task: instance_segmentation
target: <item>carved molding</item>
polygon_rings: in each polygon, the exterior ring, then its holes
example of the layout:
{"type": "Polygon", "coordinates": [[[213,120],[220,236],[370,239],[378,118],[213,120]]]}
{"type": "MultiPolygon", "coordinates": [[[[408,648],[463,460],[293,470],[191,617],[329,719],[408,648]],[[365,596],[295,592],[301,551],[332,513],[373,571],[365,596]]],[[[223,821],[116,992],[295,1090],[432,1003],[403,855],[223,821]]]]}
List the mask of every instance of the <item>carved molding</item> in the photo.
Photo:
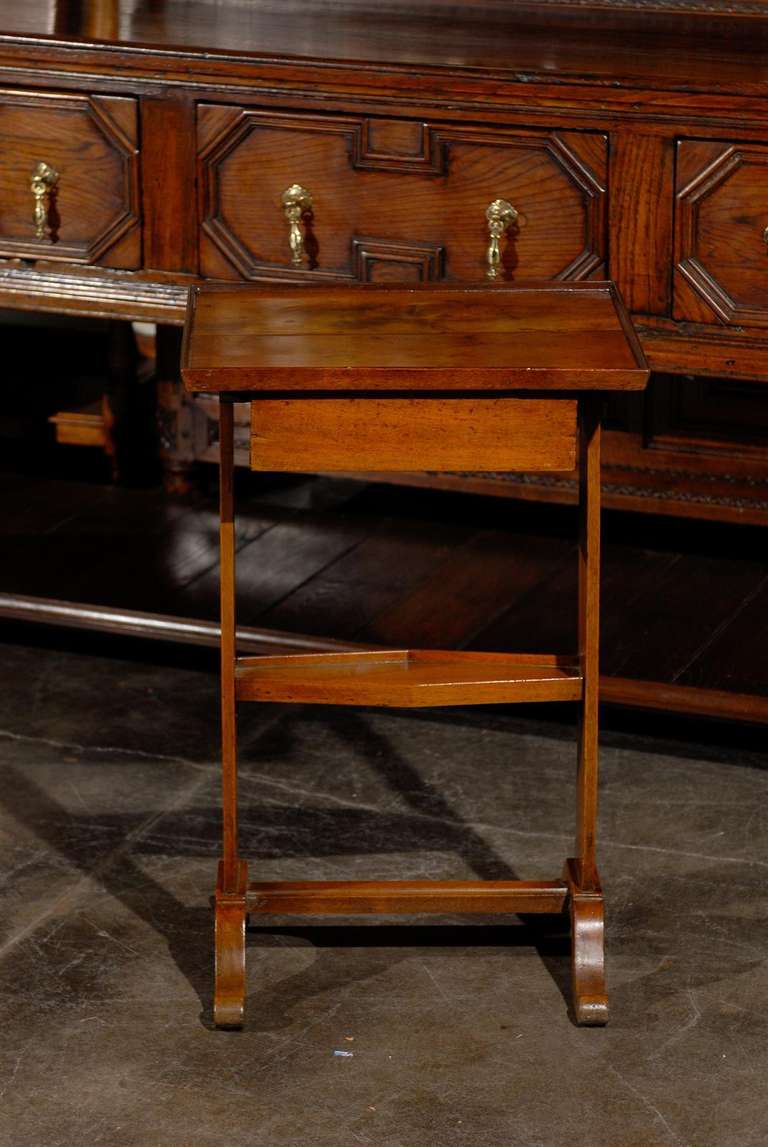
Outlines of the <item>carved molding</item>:
{"type": "MultiPolygon", "coordinates": [[[[140,225],[139,206],[137,128],[134,123],[134,139],[130,138],[109,112],[109,98],[103,99],[98,96],[45,94],[1,92],[0,103],[28,105],[39,112],[49,109],[69,111],[88,120],[96,129],[119,158],[122,169],[124,206],[104,227],[87,242],[68,243],[59,241],[53,246],[41,248],[39,241],[1,236],[0,251],[3,255],[84,263],[94,263],[129,232],[140,225]]],[[[73,164],[83,172],[82,161],[78,157],[79,144],[73,131],[73,164]]],[[[63,180],[67,179],[67,167],[60,172],[63,180]]]]}
{"type": "Polygon", "coordinates": [[[563,280],[585,278],[604,264],[606,255],[605,246],[605,188],[590,169],[558,135],[552,135],[548,141],[548,151],[582,191],[586,202],[586,225],[585,246],[581,252],[557,277],[563,280]]]}
{"type": "Polygon", "coordinates": [[[702,202],[711,196],[742,167],[751,163],[765,167],[768,163],[765,150],[724,143],[722,152],[677,193],[678,217],[676,244],[676,269],[693,290],[715,313],[725,323],[764,326],[768,320],[768,307],[757,307],[741,304],[733,298],[716,276],[716,272],[705,265],[698,256],[699,209],[702,202]]]}
{"type": "MultiPolygon", "coordinates": [[[[303,117],[263,113],[243,109],[234,123],[226,118],[198,156],[199,176],[202,192],[202,231],[245,279],[279,278],[285,281],[306,279],[310,273],[313,280],[339,282],[353,277],[338,271],[327,272],[319,268],[309,271],[304,267],[293,267],[288,263],[277,265],[258,260],[240,237],[227,225],[221,215],[219,170],[224,161],[241,145],[252,131],[273,128],[340,135],[346,139],[352,159],[361,154],[362,121],[358,119],[303,117]]],[[[205,107],[200,109],[201,114],[207,111],[205,107]]]]}
{"type": "Polygon", "coordinates": [[[371,170],[387,170],[439,175],[446,174],[446,158],[439,134],[427,123],[418,124],[420,131],[420,151],[412,154],[401,154],[392,149],[385,151],[377,151],[371,140],[372,133],[371,125],[374,121],[366,119],[361,122],[361,130],[355,141],[356,149],[352,157],[353,167],[371,170]]]}
{"type": "Polygon", "coordinates": [[[364,282],[372,281],[376,264],[386,263],[416,268],[418,281],[423,282],[440,280],[443,274],[445,255],[445,248],[439,244],[409,243],[376,239],[367,239],[354,237],[352,241],[352,259],[353,277],[364,282]]]}
{"type": "Polygon", "coordinates": [[[180,324],[184,320],[188,294],[187,285],[154,282],[109,270],[78,274],[63,270],[47,271],[0,262],[0,304],[20,309],[71,313],[97,317],[106,316],[180,324]]]}
{"type": "MultiPolygon", "coordinates": [[[[287,261],[276,264],[259,259],[248,246],[248,237],[236,233],[223,216],[221,202],[221,167],[252,132],[273,129],[341,136],[346,140],[349,167],[355,169],[408,172],[428,179],[448,175],[451,144],[470,143],[514,150],[543,151],[581,194],[584,207],[584,248],[552,277],[561,280],[585,278],[605,264],[606,221],[605,189],[600,179],[566,141],[556,133],[441,126],[420,123],[420,150],[408,155],[372,150],[369,118],[300,116],[243,109],[236,115],[223,115],[218,105],[205,105],[199,109],[201,129],[206,141],[198,156],[202,228],[203,233],[245,280],[355,281],[366,276],[370,264],[360,257],[356,244],[364,241],[353,238],[349,269],[294,267],[287,261]]],[[[411,242],[399,245],[403,248],[438,250],[439,245],[423,243],[416,234],[411,242]]],[[[431,277],[437,269],[434,264],[425,267],[431,277]]],[[[375,241],[380,244],[390,243],[384,236],[375,241]]]]}

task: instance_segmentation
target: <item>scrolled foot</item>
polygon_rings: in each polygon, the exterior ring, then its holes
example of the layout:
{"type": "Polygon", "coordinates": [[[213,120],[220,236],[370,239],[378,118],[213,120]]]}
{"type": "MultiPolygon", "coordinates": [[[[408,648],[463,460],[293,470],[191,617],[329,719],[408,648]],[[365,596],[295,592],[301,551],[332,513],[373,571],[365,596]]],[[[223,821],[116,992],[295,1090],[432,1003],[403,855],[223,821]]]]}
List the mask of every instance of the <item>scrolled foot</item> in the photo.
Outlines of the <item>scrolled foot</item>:
{"type": "Polygon", "coordinates": [[[578,996],[574,990],[574,1012],[577,1024],[581,1026],[606,1026],[609,1016],[607,995],[603,994],[598,997],[591,997],[584,995],[578,996]]]}
{"type": "Polygon", "coordinates": [[[569,884],[572,946],[572,984],[574,1017],[580,1026],[603,1026],[609,1021],[608,999],[605,980],[604,944],[604,899],[599,885],[588,889],[581,889],[575,877],[575,864],[570,860],[565,874],[569,884]]]}
{"type": "Polygon", "coordinates": [[[246,987],[245,970],[245,943],[247,870],[244,862],[239,862],[236,880],[228,886],[223,879],[223,866],[220,864],[215,909],[215,967],[214,1022],[218,1028],[242,1028],[244,1020],[245,994],[246,987]]]}

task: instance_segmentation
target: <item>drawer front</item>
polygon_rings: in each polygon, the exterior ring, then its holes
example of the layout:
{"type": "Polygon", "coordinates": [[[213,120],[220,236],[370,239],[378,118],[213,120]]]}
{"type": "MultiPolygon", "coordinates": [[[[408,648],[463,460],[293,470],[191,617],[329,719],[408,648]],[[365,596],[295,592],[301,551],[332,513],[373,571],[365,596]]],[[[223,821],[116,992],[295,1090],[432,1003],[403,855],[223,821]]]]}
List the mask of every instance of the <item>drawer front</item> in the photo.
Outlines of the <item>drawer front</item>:
{"type": "Polygon", "coordinates": [[[675,317],[684,320],[766,327],[768,320],[768,147],[719,141],[680,140],[677,148],[675,255],[675,317]]]}
{"type": "Polygon", "coordinates": [[[0,254],[133,269],[140,266],[141,254],[138,196],[137,104],[134,98],[1,91],[0,96],[0,148],[3,158],[0,168],[0,254]]]}
{"type": "Polygon", "coordinates": [[[261,471],[308,472],[412,471],[418,469],[490,472],[530,470],[571,471],[576,464],[576,399],[460,398],[366,398],[260,399],[251,403],[251,469],[261,471]]]}
{"type": "Polygon", "coordinates": [[[513,212],[498,207],[490,222],[499,230],[497,277],[506,281],[531,278],[572,279],[604,273],[606,136],[595,133],[556,133],[464,127],[408,121],[268,114],[217,105],[201,105],[198,109],[201,269],[206,276],[226,279],[371,281],[484,280],[489,269],[490,226],[486,211],[496,201],[507,201],[513,212]],[[286,204],[285,192],[296,185],[307,191],[308,200],[294,192],[286,204]],[[296,211],[291,244],[291,208],[296,211]]]}

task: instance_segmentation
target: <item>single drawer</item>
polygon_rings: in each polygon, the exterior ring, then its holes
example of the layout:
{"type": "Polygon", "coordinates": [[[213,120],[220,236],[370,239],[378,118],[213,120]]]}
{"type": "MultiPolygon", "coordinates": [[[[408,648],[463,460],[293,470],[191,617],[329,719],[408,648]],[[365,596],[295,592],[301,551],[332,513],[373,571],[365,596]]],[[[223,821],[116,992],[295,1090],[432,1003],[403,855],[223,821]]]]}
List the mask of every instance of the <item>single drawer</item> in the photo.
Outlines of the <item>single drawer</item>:
{"type": "Polygon", "coordinates": [[[94,95],[56,94],[16,91],[0,91],[0,254],[133,269],[141,265],[140,224],[138,206],[138,138],[137,103],[134,98],[94,95]]]}
{"type": "Polygon", "coordinates": [[[677,148],[674,317],[683,320],[762,327],[768,326],[768,147],[724,141],[680,139],[677,148]]]}
{"type": "Polygon", "coordinates": [[[258,112],[237,107],[205,104],[198,107],[199,182],[201,220],[201,269],[205,276],[223,279],[373,281],[484,280],[490,270],[497,279],[576,279],[604,274],[606,142],[604,134],[514,130],[374,118],[302,116],[258,112]]]}
{"type": "Polygon", "coordinates": [[[465,471],[573,470],[576,460],[577,403],[575,399],[481,398],[332,398],[253,400],[251,420],[251,469],[260,471],[327,472],[441,470],[465,471]]]}

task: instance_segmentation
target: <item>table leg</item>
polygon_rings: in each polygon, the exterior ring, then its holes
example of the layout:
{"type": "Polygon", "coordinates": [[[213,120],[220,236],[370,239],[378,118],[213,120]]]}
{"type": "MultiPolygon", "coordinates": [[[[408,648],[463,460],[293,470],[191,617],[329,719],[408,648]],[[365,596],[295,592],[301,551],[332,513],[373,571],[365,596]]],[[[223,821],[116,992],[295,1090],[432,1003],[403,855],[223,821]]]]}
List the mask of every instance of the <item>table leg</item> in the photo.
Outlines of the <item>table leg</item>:
{"type": "Polygon", "coordinates": [[[228,884],[225,878],[225,870],[223,860],[220,864],[215,903],[215,968],[214,1021],[217,1027],[232,1028],[241,1028],[244,1020],[245,990],[245,931],[247,915],[246,893],[247,885],[247,867],[244,861],[236,866],[235,879],[228,884]]]}
{"type": "Polygon", "coordinates": [[[600,396],[589,396],[580,400],[580,442],[579,446],[580,510],[578,616],[579,652],[583,681],[583,692],[579,724],[578,744],[576,857],[567,863],[566,878],[569,882],[572,937],[573,1000],[577,1023],[603,1024],[607,1021],[608,1009],[604,975],[604,944],[603,899],[595,858],[598,782],[599,596],[600,582],[600,396]]]}
{"type": "Polygon", "coordinates": [[[220,556],[222,792],[222,853],[216,897],[216,988],[214,1008],[215,1023],[220,1026],[241,1026],[243,1019],[245,984],[245,930],[247,873],[245,863],[238,858],[237,827],[237,743],[235,681],[235,587],[233,403],[222,398],[220,408],[220,556]]]}

